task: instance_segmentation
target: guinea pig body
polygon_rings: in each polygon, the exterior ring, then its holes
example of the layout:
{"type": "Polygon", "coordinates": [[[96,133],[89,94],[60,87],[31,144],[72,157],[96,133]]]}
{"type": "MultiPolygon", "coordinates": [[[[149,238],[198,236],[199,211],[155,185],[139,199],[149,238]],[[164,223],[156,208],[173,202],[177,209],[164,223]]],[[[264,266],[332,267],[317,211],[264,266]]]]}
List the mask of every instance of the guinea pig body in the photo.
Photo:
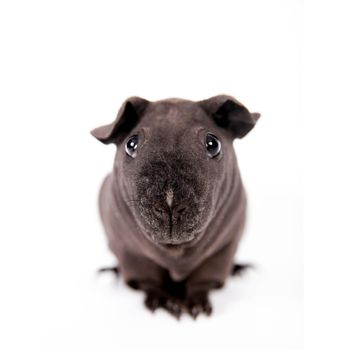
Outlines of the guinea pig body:
{"type": "Polygon", "coordinates": [[[139,98],[128,99],[121,108],[114,123],[93,130],[92,134],[103,143],[113,143],[117,145],[117,152],[112,172],[105,179],[100,190],[99,201],[100,213],[110,249],[117,256],[120,272],[127,284],[133,288],[143,290],[146,294],[145,304],[151,310],[161,307],[178,317],[186,309],[194,318],[201,312],[210,314],[212,309],[208,296],[209,290],[222,287],[232,270],[234,256],[243,232],[246,214],[246,198],[232,143],[234,138],[244,136],[254,125],[260,115],[251,113],[233,97],[221,95],[207,100],[196,102],[174,99],[152,102],[139,98]]]}

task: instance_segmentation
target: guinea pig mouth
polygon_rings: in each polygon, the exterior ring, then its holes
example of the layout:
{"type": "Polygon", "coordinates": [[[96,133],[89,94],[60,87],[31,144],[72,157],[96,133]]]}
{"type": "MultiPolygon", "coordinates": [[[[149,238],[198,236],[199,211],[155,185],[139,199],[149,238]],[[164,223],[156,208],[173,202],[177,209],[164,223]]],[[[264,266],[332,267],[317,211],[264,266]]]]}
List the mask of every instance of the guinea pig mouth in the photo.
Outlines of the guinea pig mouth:
{"type": "Polygon", "coordinates": [[[192,234],[182,239],[176,239],[170,238],[162,240],[160,240],[156,239],[157,243],[166,247],[172,247],[187,244],[193,241],[195,237],[196,236],[192,234]]]}
{"type": "Polygon", "coordinates": [[[155,244],[162,247],[163,248],[171,250],[175,250],[181,248],[192,246],[198,240],[199,234],[200,233],[193,233],[185,235],[178,237],[171,237],[168,232],[165,238],[164,235],[160,235],[153,232],[148,234],[148,235],[155,244]]]}
{"type": "Polygon", "coordinates": [[[193,241],[197,235],[197,231],[193,229],[186,228],[181,225],[173,224],[162,225],[158,223],[154,225],[154,221],[148,219],[143,226],[146,233],[151,239],[155,243],[160,245],[169,246],[175,246],[180,245],[187,244],[193,241]]]}
{"type": "Polygon", "coordinates": [[[164,205],[162,211],[155,205],[150,205],[144,206],[140,205],[138,209],[138,215],[140,219],[139,222],[147,236],[156,244],[166,247],[173,247],[191,244],[198,235],[202,228],[202,214],[203,214],[199,208],[188,208],[185,210],[183,205],[174,210],[166,209],[164,205]],[[174,211],[180,212],[180,215],[174,214],[174,211]]]}

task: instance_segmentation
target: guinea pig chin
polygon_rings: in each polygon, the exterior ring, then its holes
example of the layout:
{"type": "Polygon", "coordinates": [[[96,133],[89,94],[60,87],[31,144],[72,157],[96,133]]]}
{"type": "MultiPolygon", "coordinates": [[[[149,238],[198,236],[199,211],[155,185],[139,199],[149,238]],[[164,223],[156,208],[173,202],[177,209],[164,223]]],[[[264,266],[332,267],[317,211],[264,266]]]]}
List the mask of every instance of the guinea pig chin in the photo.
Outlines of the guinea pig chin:
{"type": "Polygon", "coordinates": [[[204,174],[197,171],[189,163],[185,163],[183,159],[179,162],[177,158],[170,160],[169,157],[166,163],[161,161],[149,163],[141,168],[137,181],[136,191],[138,202],[135,213],[147,236],[153,241],[158,244],[169,245],[179,245],[188,243],[194,240],[203,229],[210,210],[210,201],[206,198],[208,193],[207,185],[204,179],[204,174]]]}

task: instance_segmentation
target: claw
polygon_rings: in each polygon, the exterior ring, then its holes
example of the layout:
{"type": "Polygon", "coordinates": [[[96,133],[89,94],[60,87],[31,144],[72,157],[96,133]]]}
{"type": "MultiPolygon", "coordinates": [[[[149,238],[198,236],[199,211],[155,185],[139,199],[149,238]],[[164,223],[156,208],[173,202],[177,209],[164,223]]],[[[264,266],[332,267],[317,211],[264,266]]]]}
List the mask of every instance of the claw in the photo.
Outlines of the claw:
{"type": "Polygon", "coordinates": [[[212,307],[210,302],[206,293],[202,294],[201,294],[190,297],[190,298],[187,302],[187,308],[190,315],[195,319],[197,318],[200,313],[203,313],[209,316],[212,312],[212,307]]]}
{"type": "Polygon", "coordinates": [[[120,272],[120,270],[118,266],[114,266],[116,267],[107,267],[101,268],[97,271],[100,273],[107,272],[112,272],[117,276],[119,276],[120,272]]]}
{"type": "Polygon", "coordinates": [[[212,307],[209,301],[207,301],[204,306],[203,309],[205,314],[209,316],[212,314],[212,307]]]}
{"type": "Polygon", "coordinates": [[[201,308],[197,305],[194,306],[189,309],[190,316],[191,315],[195,321],[201,311],[201,308]]]}
{"type": "Polygon", "coordinates": [[[182,311],[180,304],[175,300],[173,299],[167,299],[165,303],[165,309],[171,314],[178,319],[180,319],[180,318],[182,311]]]}

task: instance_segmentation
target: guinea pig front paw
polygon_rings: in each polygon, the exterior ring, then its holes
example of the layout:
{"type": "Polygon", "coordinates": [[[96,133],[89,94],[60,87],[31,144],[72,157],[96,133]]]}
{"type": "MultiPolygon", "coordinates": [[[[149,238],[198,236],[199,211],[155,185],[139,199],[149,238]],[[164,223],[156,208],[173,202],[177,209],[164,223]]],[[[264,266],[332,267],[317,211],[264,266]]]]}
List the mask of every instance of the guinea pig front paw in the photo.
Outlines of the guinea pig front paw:
{"type": "Polygon", "coordinates": [[[210,300],[209,302],[208,293],[206,292],[200,292],[188,297],[186,301],[186,306],[190,315],[195,319],[196,319],[199,314],[203,313],[209,316],[212,312],[212,306],[210,300]]]}
{"type": "Polygon", "coordinates": [[[146,307],[152,312],[159,308],[162,308],[169,312],[171,315],[178,319],[179,319],[182,313],[182,307],[180,301],[169,296],[166,296],[156,292],[152,291],[153,292],[148,292],[146,293],[146,297],[144,302],[146,307]]]}

